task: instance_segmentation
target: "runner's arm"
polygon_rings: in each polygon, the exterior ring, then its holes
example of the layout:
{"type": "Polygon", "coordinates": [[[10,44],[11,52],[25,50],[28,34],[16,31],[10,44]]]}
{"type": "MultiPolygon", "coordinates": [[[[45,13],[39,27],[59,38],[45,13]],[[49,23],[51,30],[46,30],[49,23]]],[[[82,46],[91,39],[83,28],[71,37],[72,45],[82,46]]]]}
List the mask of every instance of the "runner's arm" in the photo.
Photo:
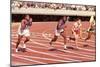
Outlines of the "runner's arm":
{"type": "Polygon", "coordinates": [[[32,26],[32,18],[30,18],[29,25],[30,26],[32,26]]]}
{"type": "Polygon", "coordinates": [[[27,21],[23,20],[21,22],[21,30],[24,30],[26,26],[26,22],[27,21]]]}
{"type": "Polygon", "coordinates": [[[64,29],[65,25],[64,23],[62,26],[62,22],[63,22],[61,19],[58,23],[58,28],[64,29]]]}

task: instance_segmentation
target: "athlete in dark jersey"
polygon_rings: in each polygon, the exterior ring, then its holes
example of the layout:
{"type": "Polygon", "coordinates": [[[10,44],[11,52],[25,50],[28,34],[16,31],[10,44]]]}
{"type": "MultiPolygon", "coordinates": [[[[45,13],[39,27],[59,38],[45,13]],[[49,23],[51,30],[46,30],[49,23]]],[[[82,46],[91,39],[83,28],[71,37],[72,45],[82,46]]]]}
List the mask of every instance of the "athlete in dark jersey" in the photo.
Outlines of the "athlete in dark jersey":
{"type": "Polygon", "coordinates": [[[32,27],[32,17],[31,19],[29,15],[26,15],[24,19],[22,20],[20,25],[18,29],[18,40],[16,44],[16,52],[18,52],[18,45],[19,45],[21,40],[23,37],[24,36],[25,37],[25,41],[23,43],[23,48],[26,48],[26,42],[28,42],[29,41],[30,31],[29,32],[31,25],[32,27]]]}
{"type": "Polygon", "coordinates": [[[89,39],[90,39],[92,34],[95,35],[96,34],[95,31],[96,28],[94,27],[96,27],[95,24],[94,16],[91,16],[90,21],[89,20],[90,24],[87,32],[88,34],[87,38],[85,38],[85,41],[89,39]]]}
{"type": "Polygon", "coordinates": [[[58,35],[59,37],[61,35],[64,39],[64,48],[66,49],[67,48],[66,43],[66,39],[65,26],[66,28],[65,24],[67,20],[67,17],[65,16],[61,19],[60,19],[57,25],[55,32],[54,38],[50,41],[50,45],[52,45],[52,43],[56,41],[58,39],[58,35]]]}

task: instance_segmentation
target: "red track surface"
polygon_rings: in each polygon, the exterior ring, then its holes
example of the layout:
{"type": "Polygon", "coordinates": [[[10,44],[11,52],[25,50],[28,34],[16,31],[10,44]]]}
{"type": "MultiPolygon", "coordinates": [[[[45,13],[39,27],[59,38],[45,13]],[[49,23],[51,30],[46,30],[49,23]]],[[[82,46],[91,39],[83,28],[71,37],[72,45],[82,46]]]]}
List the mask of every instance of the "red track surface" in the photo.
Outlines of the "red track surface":
{"type": "MultiPolygon", "coordinates": [[[[31,37],[31,42],[30,40],[27,44],[27,49],[26,51],[28,52],[23,52],[19,51],[17,54],[15,51],[15,44],[17,40],[17,31],[19,24],[15,23],[12,24],[12,29],[11,33],[12,32],[11,36],[12,40],[11,39],[12,51],[12,55],[11,53],[12,59],[12,65],[24,65],[45,64],[60,63],[67,62],[65,63],[70,62],[75,62],[90,61],[94,61],[95,59],[95,37],[93,36],[92,35],[91,39],[85,42],[81,40],[79,40],[79,48],[78,50],[72,49],[64,50],[63,47],[63,41],[62,37],[58,37],[60,38],[54,43],[54,47],[58,50],[50,51],[49,48],[50,50],[49,42],[52,37],[53,37],[55,28],[56,26],[56,22],[37,22],[39,23],[34,22],[31,29],[32,34],[31,37]],[[90,45],[86,47],[84,47],[82,46],[85,45],[90,45]]],[[[71,32],[72,24],[74,23],[67,23],[66,33],[67,35],[65,36],[72,36],[71,32]]],[[[88,26],[89,25],[87,21],[86,23],[83,23],[83,26],[85,30],[88,26]]],[[[67,45],[74,46],[75,46],[75,45],[74,41],[70,41],[67,45]]],[[[19,48],[21,45],[20,43],[20,45],[19,48]]]]}

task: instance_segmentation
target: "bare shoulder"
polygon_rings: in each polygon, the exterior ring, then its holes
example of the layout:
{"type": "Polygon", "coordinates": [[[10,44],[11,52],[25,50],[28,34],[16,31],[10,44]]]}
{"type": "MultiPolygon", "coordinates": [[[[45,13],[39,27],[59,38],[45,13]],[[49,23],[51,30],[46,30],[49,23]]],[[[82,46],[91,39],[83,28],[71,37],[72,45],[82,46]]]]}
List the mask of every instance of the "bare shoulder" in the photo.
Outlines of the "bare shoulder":
{"type": "Polygon", "coordinates": [[[31,23],[32,22],[32,18],[30,18],[31,23]]]}
{"type": "Polygon", "coordinates": [[[60,19],[58,23],[62,23],[62,19],[60,19]]]}
{"type": "Polygon", "coordinates": [[[27,21],[24,19],[23,18],[21,22],[24,23],[27,21]]]}

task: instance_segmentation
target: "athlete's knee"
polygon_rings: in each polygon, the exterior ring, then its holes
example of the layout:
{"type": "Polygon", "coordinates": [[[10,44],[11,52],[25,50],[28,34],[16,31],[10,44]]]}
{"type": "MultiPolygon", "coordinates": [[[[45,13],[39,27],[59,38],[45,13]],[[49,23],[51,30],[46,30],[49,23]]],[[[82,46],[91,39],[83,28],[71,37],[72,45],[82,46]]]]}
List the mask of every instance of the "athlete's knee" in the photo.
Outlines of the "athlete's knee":
{"type": "Polygon", "coordinates": [[[31,39],[28,37],[27,36],[25,42],[29,41],[31,39]]]}
{"type": "Polygon", "coordinates": [[[55,37],[51,40],[53,41],[56,41],[58,37],[57,36],[53,36],[55,37]]]}
{"type": "Polygon", "coordinates": [[[27,38],[26,37],[26,41],[29,41],[31,39],[27,38]]]}
{"type": "Polygon", "coordinates": [[[58,36],[54,36],[54,39],[57,40],[58,36]]]}
{"type": "Polygon", "coordinates": [[[28,39],[30,38],[26,39],[28,41],[31,39],[28,39]]]}

